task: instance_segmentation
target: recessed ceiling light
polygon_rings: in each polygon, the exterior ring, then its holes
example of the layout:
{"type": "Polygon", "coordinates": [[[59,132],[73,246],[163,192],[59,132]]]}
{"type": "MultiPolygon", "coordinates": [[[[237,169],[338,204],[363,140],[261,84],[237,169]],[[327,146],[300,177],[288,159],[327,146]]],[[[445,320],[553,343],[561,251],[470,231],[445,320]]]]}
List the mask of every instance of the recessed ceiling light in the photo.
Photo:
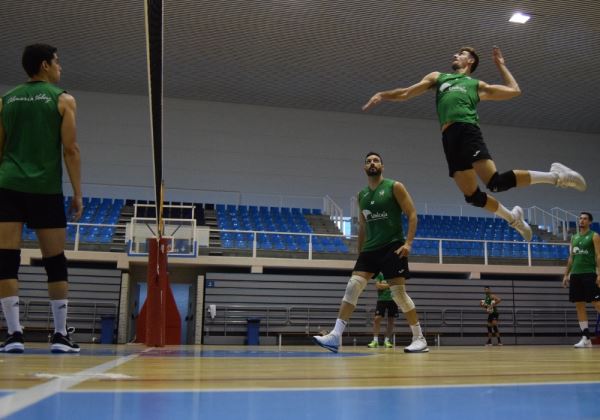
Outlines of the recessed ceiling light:
{"type": "Polygon", "coordinates": [[[517,12],[513,14],[509,20],[509,22],[521,23],[523,24],[527,22],[530,18],[532,16],[519,12],[517,12]]]}

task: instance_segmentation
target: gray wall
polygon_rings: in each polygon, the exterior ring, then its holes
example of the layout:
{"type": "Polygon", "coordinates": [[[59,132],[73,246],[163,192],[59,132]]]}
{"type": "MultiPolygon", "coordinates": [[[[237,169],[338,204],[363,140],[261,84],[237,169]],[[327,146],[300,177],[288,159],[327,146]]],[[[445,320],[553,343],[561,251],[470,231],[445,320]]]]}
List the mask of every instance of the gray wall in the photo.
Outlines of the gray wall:
{"type": "MultiPolygon", "coordinates": [[[[165,146],[164,170],[168,200],[320,207],[322,196],[329,195],[349,213],[349,198],[366,184],[361,162],[366,151],[375,150],[383,154],[386,176],[403,181],[420,208],[427,202],[442,212],[450,212],[463,203],[462,197],[447,174],[437,123],[431,120],[405,119],[356,114],[336,113],[171,99],[167,99],[164,112],[165,146]]],[[[85,195],[112,197],[153,198],[148,102],[146,97],[85,92],[72,92],[78,100],[78,129],[83,158],[85,195]]],[[[502,193],[500,198],[507,205],[551,207],[600,209],[600,183],[595,182],[597,156],[600,149],[600,140],[597,135],[485,125],[486,115],[494,111],[493,104],[482,104],[480,115],[485,139],[500,171],[516,168],[547,170],[552,162],[557,160],[575,168],[585,175],[590,186],[586,193],[541,186],[502,193]]]]}

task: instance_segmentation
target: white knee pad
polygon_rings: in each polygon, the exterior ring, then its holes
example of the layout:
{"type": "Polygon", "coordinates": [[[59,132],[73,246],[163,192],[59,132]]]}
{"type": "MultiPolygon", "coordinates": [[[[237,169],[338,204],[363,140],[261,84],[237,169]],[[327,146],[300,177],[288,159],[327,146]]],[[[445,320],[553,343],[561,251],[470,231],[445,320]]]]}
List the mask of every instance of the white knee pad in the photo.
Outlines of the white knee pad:
{"type": "Polygon", "coordinates": [[[405,313],[415,309],[414,303],[407,293],[404,285],[391,285],[390,289],[393,299],[403,313],[405,313]]]}
{"type": "Polygon", "coordinates": [[[343,301],[347,302],[355,306],[357,305],[358,299],[367,284],[368,280],[360,276],[356,275],[352,275],[348,282],[343,301]]]}

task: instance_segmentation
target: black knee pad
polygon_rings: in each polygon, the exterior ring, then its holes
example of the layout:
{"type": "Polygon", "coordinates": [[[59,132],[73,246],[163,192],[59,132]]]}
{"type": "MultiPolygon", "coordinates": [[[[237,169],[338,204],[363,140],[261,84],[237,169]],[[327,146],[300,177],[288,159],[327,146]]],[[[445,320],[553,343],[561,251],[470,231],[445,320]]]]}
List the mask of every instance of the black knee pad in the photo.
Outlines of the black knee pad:
{"type": "Polygon", "coordinates": [[[487,202],[487,195],[486,193],[481,191],[479,187],[477,187],[477,190],[470,196],[466,196],[465,194],[465,201],[470,204],[474,206],[484,208],[487,202]]]}
{"type": "Polygon", "coordinates": [[[0,249],[0,280],[18,279],[18,274],[21,258],[20,260],[21,252],[19,249],[0,249]]]}
{"type": "Polygon", "coordinates": [[[494,326],[493,329],[495,333],[498,333],[499,331],[498,327],[496,326],[494,326]]]}
{"type": "Polygon", "coordinates": [[[514,171],[508,171],[501,174],[497,172],[491,178],[487,185],[488,189],[493,192],[500,192],[505,191],[516,186],[516,176],[514,171]]]}
{"type": "Polygon", "coordinates": [[[490,326],[487,327],[488,333],[490,333],[491,335],[492,331],[492,327],[490,326]]]}
{"type": "Polygon", "coordinates": [[[42,259],[42,263],[46,271],[48,278],[48,282],[68,281],[67,265],[67,261],[64,252],[60,254],[55,256],[42,259]]]}

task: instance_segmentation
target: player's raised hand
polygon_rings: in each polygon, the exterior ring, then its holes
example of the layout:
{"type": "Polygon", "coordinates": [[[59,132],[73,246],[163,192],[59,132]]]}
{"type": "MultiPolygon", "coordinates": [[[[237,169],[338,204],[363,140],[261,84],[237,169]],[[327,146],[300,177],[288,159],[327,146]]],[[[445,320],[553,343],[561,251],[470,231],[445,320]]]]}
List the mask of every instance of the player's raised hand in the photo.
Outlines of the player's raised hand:
{"type": "Polygon", "coordinates": [[[370,109],[381,102],[383,98],[380,92],[378,92],[370,98],[370,99],[362,108],[363,111],[366,111],[370,109]]]}
{"type": "Polygon", "coordinates": [[[505,64],[505,61],[501,51],[499,47],[495,46],[494,45],[492,53],[493,59],[496,65],[500,66],[505,64]]]}

